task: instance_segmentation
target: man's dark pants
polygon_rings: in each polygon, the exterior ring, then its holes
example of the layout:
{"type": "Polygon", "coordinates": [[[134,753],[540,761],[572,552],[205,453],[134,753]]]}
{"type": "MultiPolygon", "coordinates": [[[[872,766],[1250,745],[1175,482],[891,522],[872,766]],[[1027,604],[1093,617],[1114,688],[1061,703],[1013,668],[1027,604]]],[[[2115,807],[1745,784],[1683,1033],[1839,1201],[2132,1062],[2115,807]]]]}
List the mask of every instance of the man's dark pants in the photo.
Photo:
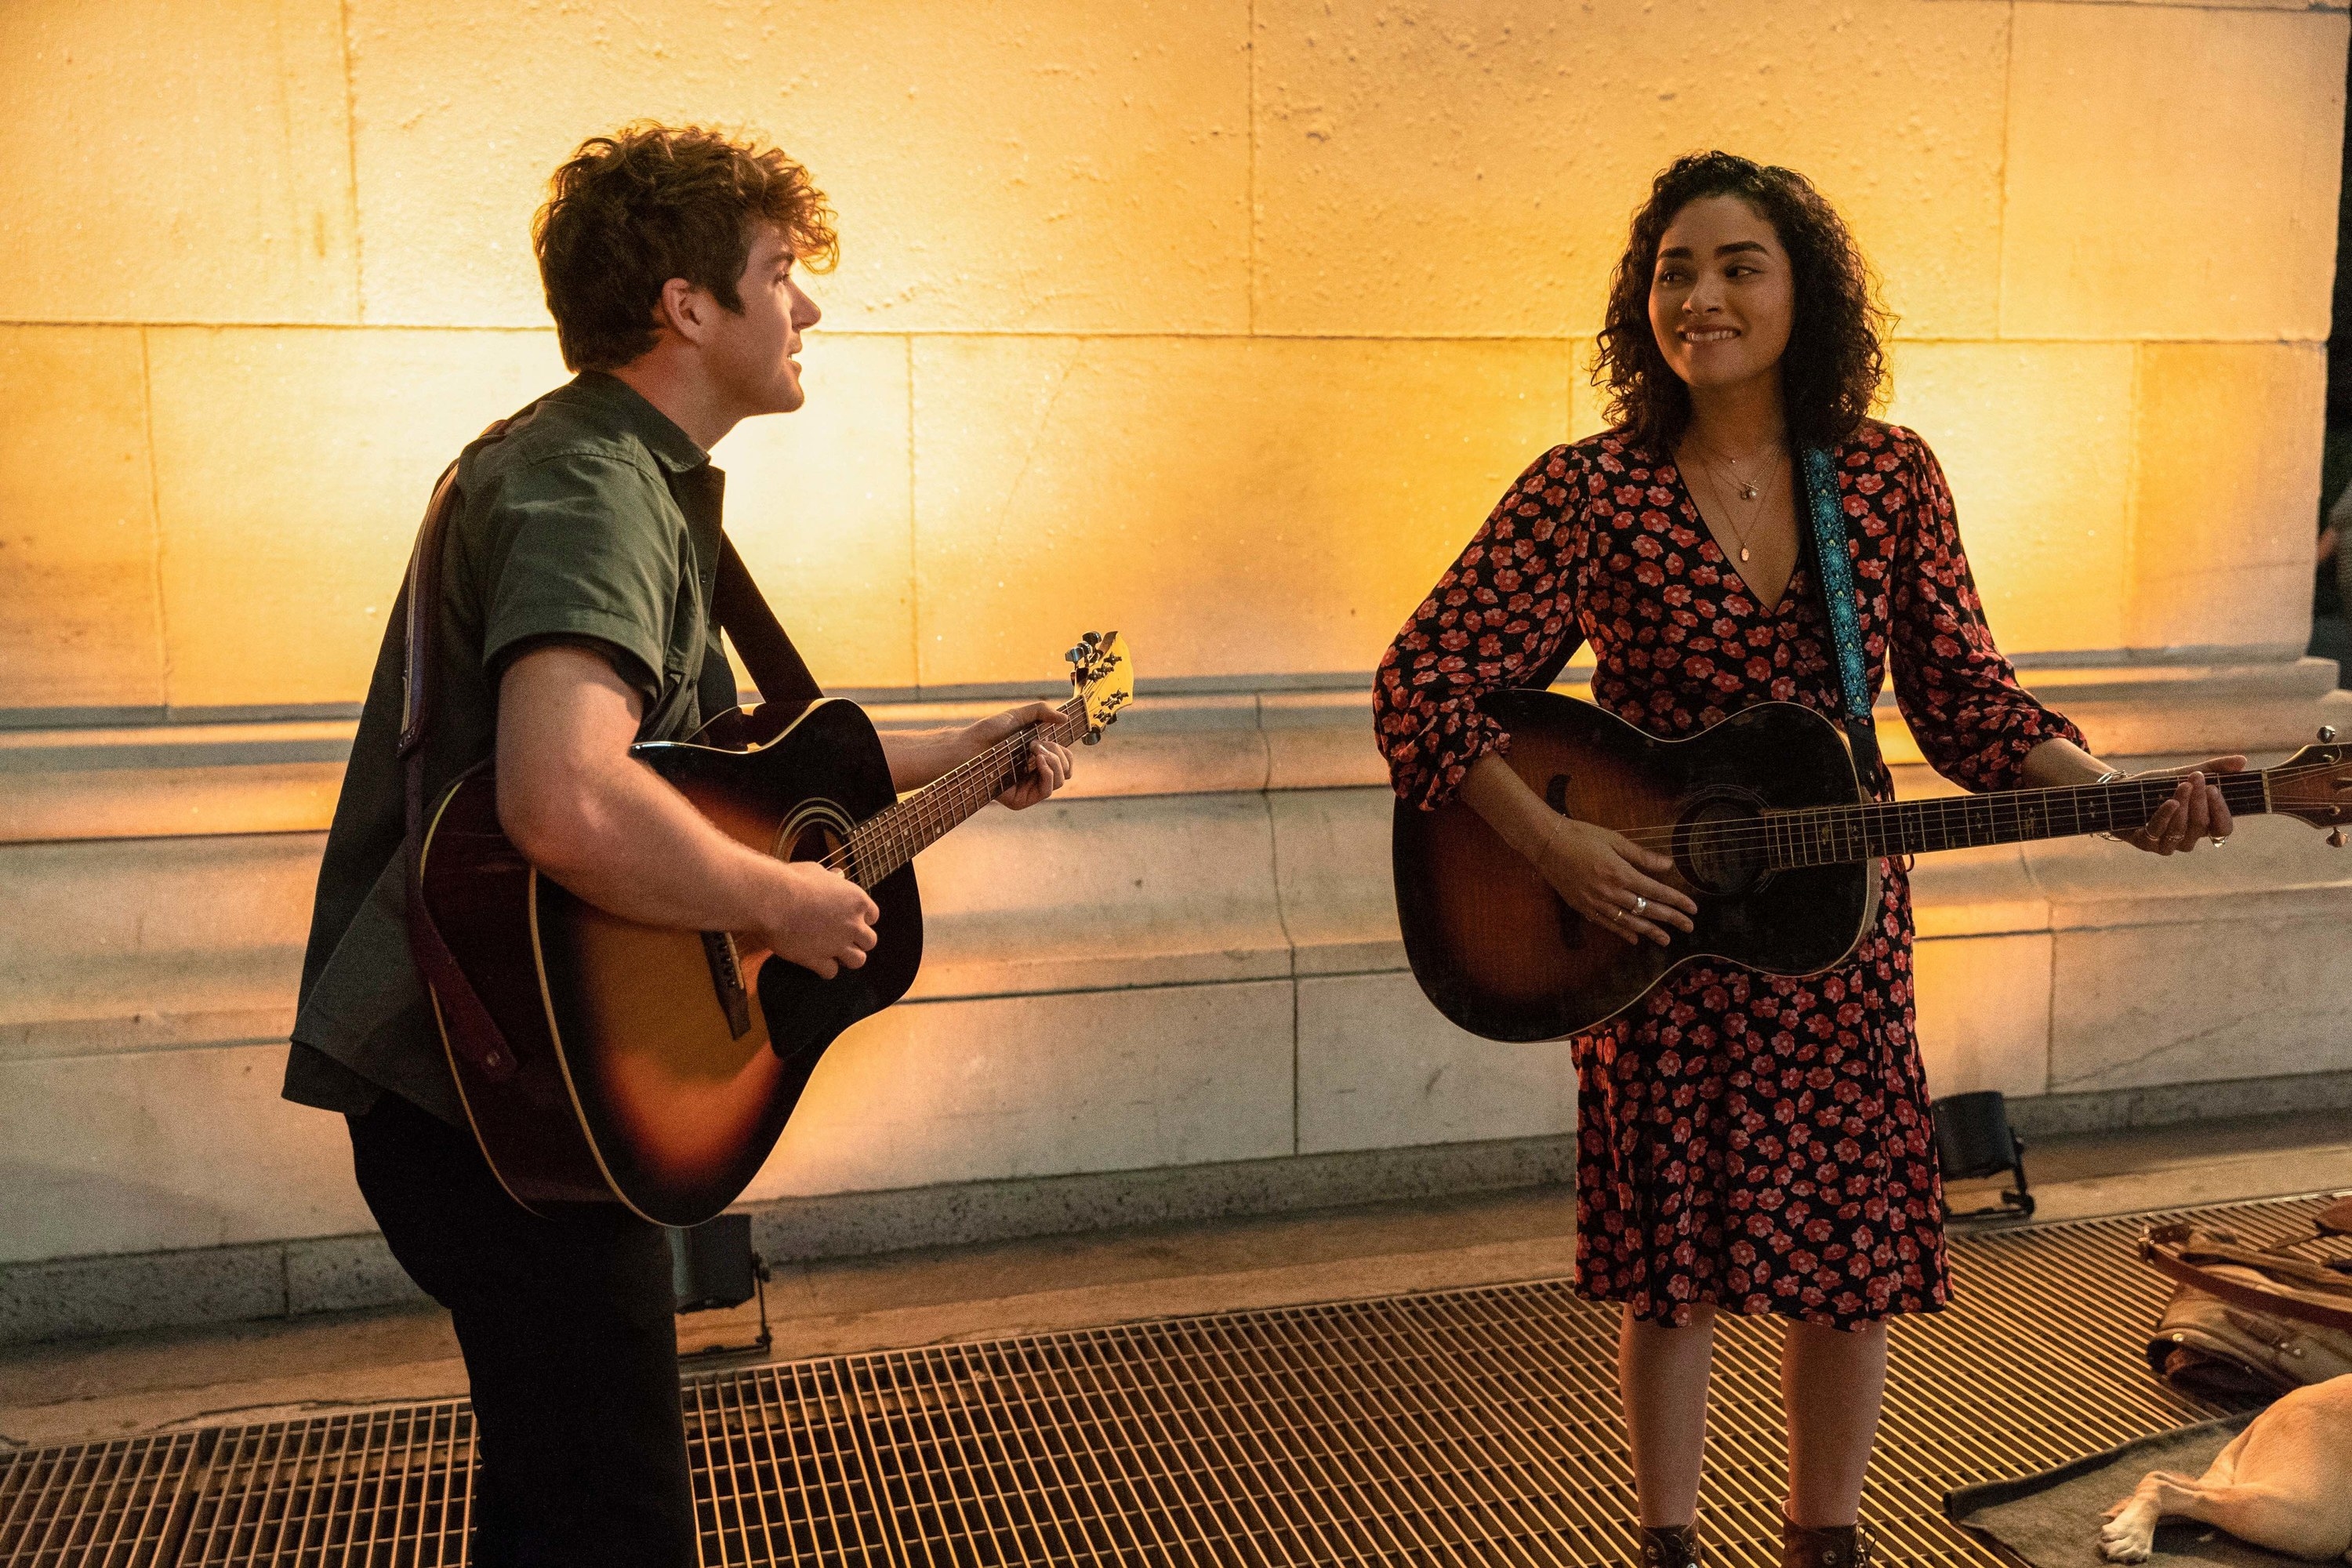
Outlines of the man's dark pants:
{"type": "Polygon", "coordinates": [[[470,1377],[478,1454],[471,1562],[478,1568],[594,1567],[692,1568],[698,1558],[694,1511],[679,1399],[669,1252],[663,1231],[617,1205],[585,1206],[551,1220],[532,1215],[507,1195],[469,1135],[387,1092],[367,1114],[349,1118],[358,1184],[399,1263],[451,1315],[470,1377]]]}

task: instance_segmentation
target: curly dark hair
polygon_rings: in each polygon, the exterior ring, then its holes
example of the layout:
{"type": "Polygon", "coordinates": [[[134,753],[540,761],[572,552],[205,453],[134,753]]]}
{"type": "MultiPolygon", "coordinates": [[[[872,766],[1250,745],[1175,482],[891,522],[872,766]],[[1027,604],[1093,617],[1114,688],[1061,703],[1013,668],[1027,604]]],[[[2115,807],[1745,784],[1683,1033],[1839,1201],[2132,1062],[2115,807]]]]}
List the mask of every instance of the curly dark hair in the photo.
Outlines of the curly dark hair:
{"type": "Polygon", "coordinates": [[[1665,362],[1650,321],[1648,301],[1661,238],[1675,216],[1694,200],[1722,194],[1740,197],[1772,226],[1791,263],[1794,293],[1792,333],[1780,363],[1785,414],[1791,438],[1801,445],[1834,445],[1851,437],[1874,404],[1887,378],[1882,340],[1892,320],[1876,301],[1871,271],[1841,217],[1804,175],[1717,150],[1682,156],[1657,175],[1648,198],[1633,217],[1627,247],[1614,271],[1591,379],[1609,397],[1609,416],[1646,449],[1661,455],[1672,452],[1692,416],[1688,388],[1665,362]]]}
{"type": "Polygon", "coordinates": [[[828,271],[838,256],[833,213],[803,167],[762,141],[701,127],[670,127],[642,121],[584,142],[551,178],[549,197],[534,217],[532,238],[564,363],[574,370],[611,370],[638,358],[656,342],[652,315],[667,281],[677,277],[705,289],[730,312],[743,310],[738,285],[760,220],[778,224],[801,264],[814,271],[828,271]]]}

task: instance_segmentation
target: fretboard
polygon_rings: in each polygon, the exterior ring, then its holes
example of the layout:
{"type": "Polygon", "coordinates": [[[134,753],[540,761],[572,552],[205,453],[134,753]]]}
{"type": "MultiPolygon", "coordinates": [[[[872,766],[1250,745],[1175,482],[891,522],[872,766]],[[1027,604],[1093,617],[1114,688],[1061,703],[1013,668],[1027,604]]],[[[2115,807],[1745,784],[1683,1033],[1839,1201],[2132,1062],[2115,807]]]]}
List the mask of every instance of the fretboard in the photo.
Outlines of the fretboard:
{"type": "MultiPolygon", "coordinates": [[[[2178,786],[2179,775],[2113,781],[2106,784],[1767,813],[1761,819],[1769,863],[1776,868],[1832,864],[2102,832],[2127,833],[2143,827],[2178,786]]],[[[2212,774],[2233,817],[2263,814],[2270,808],[2266,773],[2212,774]]]]}
{"type": "Polygon", "coordinates": [[[1066,743],[1084,737],[1087,726],[1082,700],[1075,697],[1062,706],[1058,721],[1031,724],[997,742],[935,781],[856,826],[843,848],[831,858],[859,886],[871,889],[1012,786],[1027,769],[1032,744],[1041,737],[1066,743]]]}

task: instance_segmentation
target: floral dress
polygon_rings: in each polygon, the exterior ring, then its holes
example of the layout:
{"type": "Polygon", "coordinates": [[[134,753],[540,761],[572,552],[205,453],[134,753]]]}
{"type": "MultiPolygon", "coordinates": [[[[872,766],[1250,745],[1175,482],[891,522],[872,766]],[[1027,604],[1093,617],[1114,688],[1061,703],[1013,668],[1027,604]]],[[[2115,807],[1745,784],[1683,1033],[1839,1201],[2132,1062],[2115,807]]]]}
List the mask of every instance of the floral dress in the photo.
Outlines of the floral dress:
{"type": "MultiPolygon", "coordinates": [[[[1716,962],[1680,968],[1624,1015],[1572,1044],[1580,1079],[1577,1263],[1581,1295],[1627,1303],[1639,1320],[1683,1325],[1699,1302],[1850,1329],[1945,1304],[1949,1289],[1928,1098],[1915,1036],[1909,888],[1901,865],[1886,861],[1877,923],[1842,967],[1795,979],[1716,962]]],[[[1795,701],[1837,716],[1841,707],[1833,637],[1811,574],[1801,564],[1776,606],[1761,605],[1712,540],[1678,470],[1613,431],[1545,453],[1519,478],[1382,658],[1374,692],[1378,735],[1400,797],[1428,808],[1453,798],[1473,762],[1509,742],[1475,700],[1493,689],[1548,682],[1580,641],[1595,652],[1594,701],[1654,735],[1685,737],[1758,701],[1795,701]]],[[[1871,690],[1891,668],[1899,709],[1937,771],[1973,791],[2015,787],[2025,754],[2045,740],[2081,733],[2023,690],[1987,630],[1940,467],[1916,434],[1873,422],[1832,453],[1849,537],[1871,690]]]]}

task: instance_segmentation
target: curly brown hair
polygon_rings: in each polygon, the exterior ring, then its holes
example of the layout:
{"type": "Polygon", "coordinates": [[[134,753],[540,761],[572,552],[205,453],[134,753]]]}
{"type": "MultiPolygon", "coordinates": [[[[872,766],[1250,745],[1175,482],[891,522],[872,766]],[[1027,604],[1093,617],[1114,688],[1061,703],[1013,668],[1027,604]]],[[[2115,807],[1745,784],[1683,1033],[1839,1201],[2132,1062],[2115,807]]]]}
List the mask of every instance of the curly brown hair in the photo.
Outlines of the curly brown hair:
{"type": "Polygon", "coordinates": [[[531,235],[564,363],[575,371],[614,369],[643,355],[657,341],[652,315],[666,283],[676,277],[703,289],[732,313],[743,310],[738,284],[760,221],[777,224],[801,264],[814,271],[828,271],[838,257],[833,214],[803,167],[761,140],[695,126],[675,127],[643,121],[584,142],[551,178],[549,197],[535,216],[531,235]]]}
{"type": "Polygon", "coordinates": [[[1608,416],[1646,449],[1662,455],[1672,452],[1692,417],[1688,388],[1665,362],[1650,321],[1648,303],[1661,238],[1675,216],[1695,200],[1721,194],[1739,197],[1772,226],[1791,263],[1794,301],[1791,338],[1780,362],[1785,415],[1791,438],[1801,446],[1832,446],[1851,437],[1876,401],[1887,379],[1882,340],[1893,320],[1876,301],[1872,272],[1841,217],[1804,175],[1717,150],[1682,156],[1655,177],[1649,197],[1633,215],[1627,247],[1615,269],[1592,374],[1593,384],[1609,395],[1608,416]]]}

